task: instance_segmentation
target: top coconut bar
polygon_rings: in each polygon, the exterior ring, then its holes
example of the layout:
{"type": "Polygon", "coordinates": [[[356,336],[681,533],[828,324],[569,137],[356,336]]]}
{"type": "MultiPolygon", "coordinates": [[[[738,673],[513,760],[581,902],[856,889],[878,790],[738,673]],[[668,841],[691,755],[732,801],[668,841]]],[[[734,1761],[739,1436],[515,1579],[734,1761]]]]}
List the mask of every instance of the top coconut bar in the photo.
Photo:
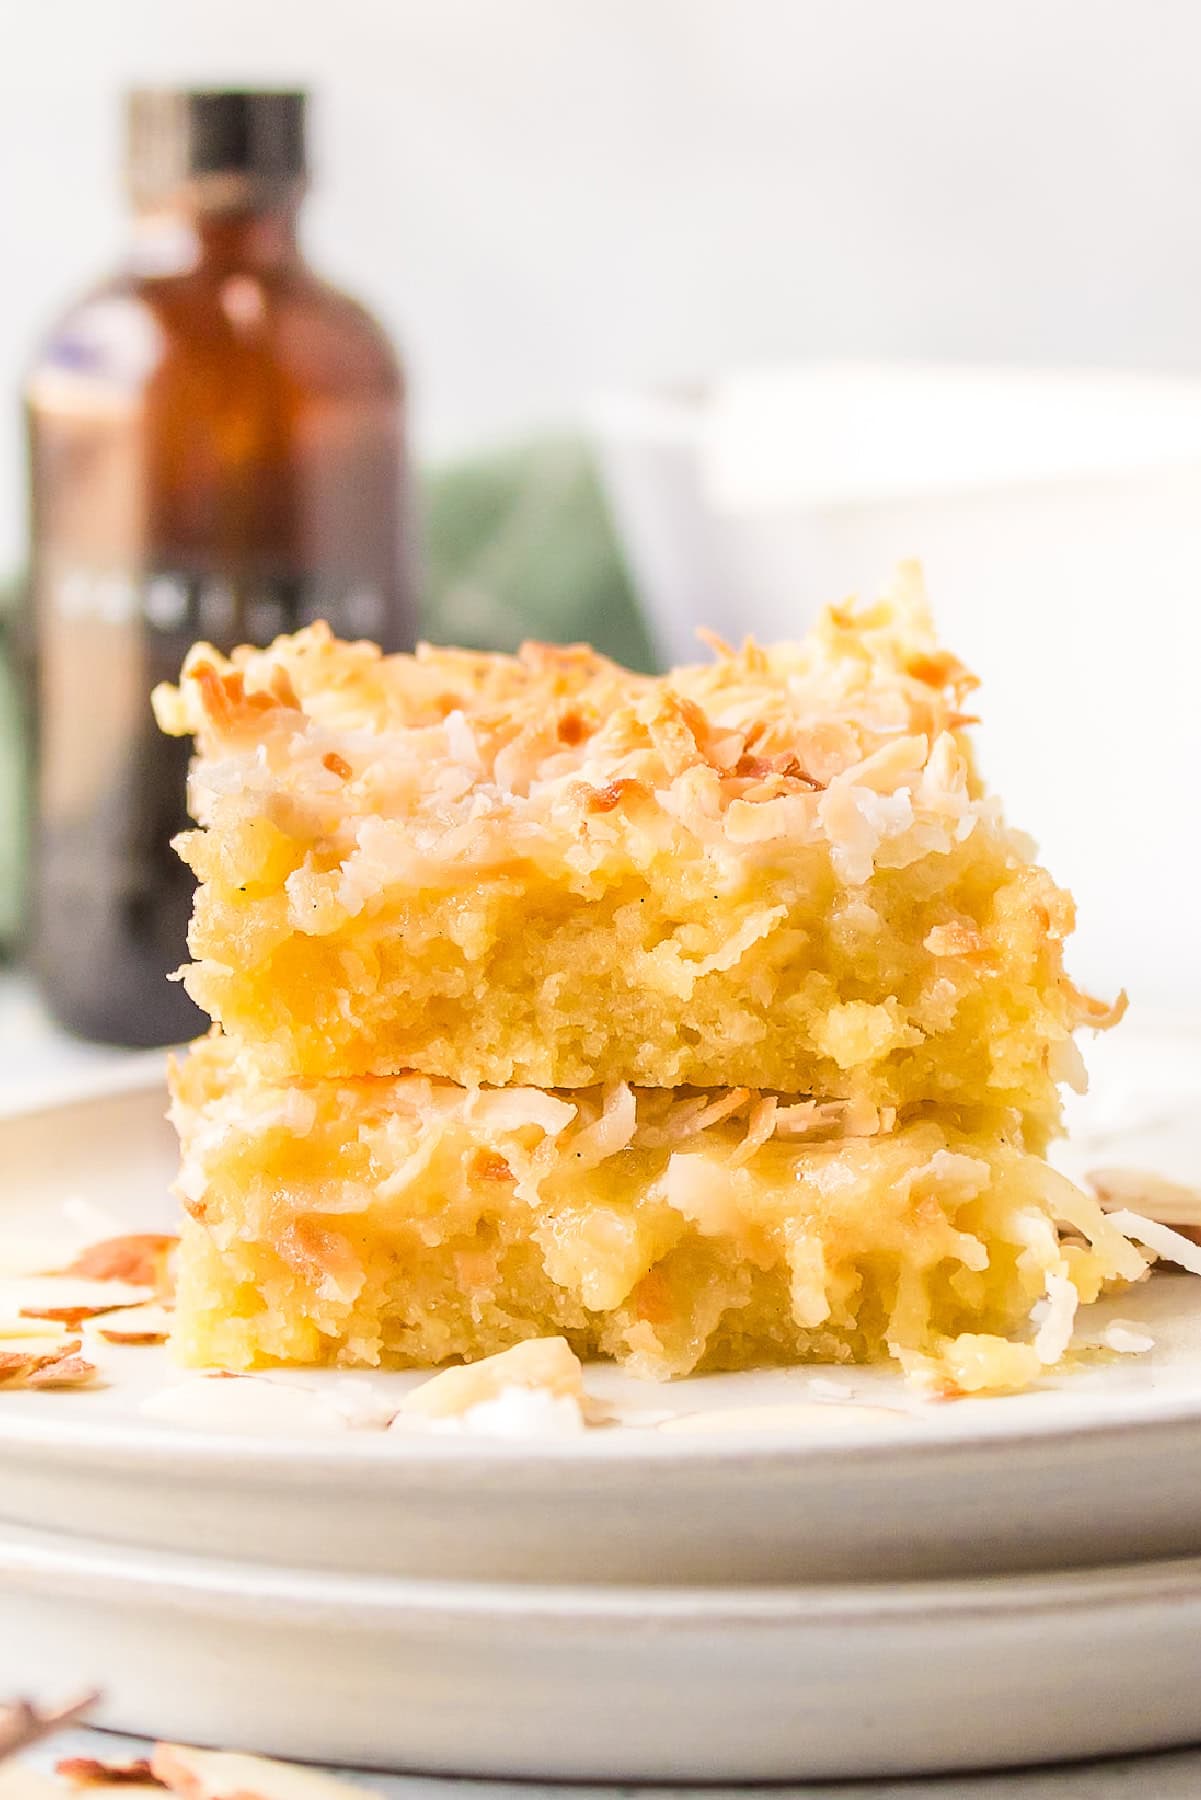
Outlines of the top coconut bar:
{"type": "Polygon", "coordinates": [[[346,1077],[414,1070],[461,1083],[574,1087],[619,1080],[657,1087],[748,1087],[909,1112],[931,1105],[1009,1110],[1035,1148],[1058,1121],[1057,1083],[1077,1069],[1072,1029],[1110,1017],[1065,978],[1061,955],[1074,910],[982,787],[973,767],[964,702],[975,679],[936,642],[916,572],[907,569],[884,599],[863,611],[830,607],[806,640],[771,647],[711,645],[711,661],[654,678],[629,673],[586,648],[528,645],[514,658],[423,647],[413,657],[337,641],[320,625],[226,659],[203,644],[189,652],[179,686],[155,692],[162,728],[197,737],[189,803],[200,826],[177,841],[199,880],[185,983],[193,998],[274,1077],[346,1077]]]}

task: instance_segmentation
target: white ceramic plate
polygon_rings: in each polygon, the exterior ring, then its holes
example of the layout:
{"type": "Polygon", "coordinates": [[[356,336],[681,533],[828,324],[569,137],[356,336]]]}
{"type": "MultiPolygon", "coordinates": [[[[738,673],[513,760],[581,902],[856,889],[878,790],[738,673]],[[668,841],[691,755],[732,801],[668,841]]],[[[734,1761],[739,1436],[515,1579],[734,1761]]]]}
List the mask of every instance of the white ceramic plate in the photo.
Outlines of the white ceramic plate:
{"type": "Polygon", "coordinates": [[[1081,1757],[1175,1744],[1201,1737],[1197,1644],[1201,1635],[1201,1561],[1058,1574],[874,1587],[676,1590],[399,1582],[246,1567],[0,1532],[5,1628],[0,1637],[0,1688],[65,1692],[94,1683],[106,1689],[100,1722],[145,1734],[262,1749],[300,1758],[434,1772],[562,1779],[737,1781],[891,1774],[1081,1757]]]}
{"type": "MultiPolygon", "coordinates": [[[[589,1390],[638,1416],[728,1410],[746,1420],[754,1408],[814,1400],[814,1388],[899,1409],[899,1418],[812,1407],[807,1425],[690,1436],[634,1424],[570,1440],[421,1439],[358,1431],[308,1439],[206,1434],[157,1422],[140,1411],[146,1395],[182,1378],[159,1349],[111,1351],[112,1385],[103,1392],[0,1394],[0,1520],[148,1547],[354,1573],[500,1580],[733,1584],[928,1576],[1064,1566],[1201,1553],[1201,1284],[1193,1277],[1159,1276],[1107,1309],[1146,1324],[1157,1345],[1151,1355],[1108,1360],[1058,1376],[1034,1394],[945,1405],[918,1401],[893,1370],[783,1370],[648,1386],[600,1365],[587,1371],[589,1390]]],[[[166,1189],[175,1156],[159,1088],[103,1096],[0,1122],[0,1208],[50,1220],[67,1195],[84,1195],[138,1226],[170,1220],[166,1189]]],[[[1183,1180],[1201,1175],[1201,1053],[1196,1040],[1116,1036],[1095,1046],[1095,1111],[1077,1160],[1148,1162],[1183,1180]]],[[[294,1371],[280,1379],[321,1390],[333,1382],[398,1396],[416,1377],[294,1371]]]]}

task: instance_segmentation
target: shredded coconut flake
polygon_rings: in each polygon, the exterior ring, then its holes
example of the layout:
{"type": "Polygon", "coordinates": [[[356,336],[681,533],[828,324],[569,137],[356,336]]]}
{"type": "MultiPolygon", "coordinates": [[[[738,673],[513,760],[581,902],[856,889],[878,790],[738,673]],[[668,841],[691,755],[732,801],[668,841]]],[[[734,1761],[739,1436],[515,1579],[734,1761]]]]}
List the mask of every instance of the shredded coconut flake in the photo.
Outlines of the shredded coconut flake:
{"type": "Polygon", "coordinates": [[[456,709],[448,714],[444,722],[448,751],[454,761],[473,771],[479,771],[482,766],[477,741],[474,733],[461,710],[456,709]]]}
{"type": "Polygon", "coordinates": [[[750,1160],[759,1148],[773,1136],[775,1129],[775,1118],[778,1102],[773,1094],[761,1099],[752,1106],[749,1117],[746,1135],[730,1160],[736,1166],[740,1166],[750,1160]]]}
{"type": "Polygon", "coordinates": [[[1102,1342],[1106,1348],[1121,1354],[1140,1354],[1151,1350],[1154,1346],[1154,1339],[1134,1323],[1122,1320],[1112,1320],[1102,1333],[1102,1342]]]}
{"type": "Polygon", "coordinates": [[[1071,1342],[1079,1296],[1074,1284],[1065,1276],[1050,1271],[1046,1278],[1046,1293],[1045,1306],[1034,1342],[1034,1347],[1040,1362],[1046,1367],[1059,1363],[1071,1342]]]}
{"type": "Polygon", "coordinates": [[[620,1082],[606,1087],[603,1098],[601,1117],[576,1134],[570,1148],[577,1170],[588,1170],[627,1147],[634,1136],[637,1118],[637,1105],[633,1091],[627,1083],[620,1082]]]}
{"type": "Polygon", "coordinates": [[[430,1430],[443,1434],[512,1438],[577,1436],[587,1428],[580,1401],[572,1395],[552,1393],[548,1390],[513,1386],[505,1388],[493,1398],[481,1402],[459,1415],[431,1421],[430,1430]]]}
{"type": "Polygon", "coordinates": [[[473,1094],[469,1103],[472,1118],[493,1131],[502,1132],[528,1125],[538,1126],[548,1137],[557,1137],[576,1117],[577,1109],[575,1105],[532,1087],[503,1089],[480,1089],[473,1094]]]}
{"type": "Polygon", "coordinates": [[[1076,1094],[1085,1094],[1088,1090],[1088,1080],[1087,1069],[1082,1055],[1074,1040],[1069,1038],[1051,1045],[1048,1052],[1048,1068],[1053,1080],[1068,1085],[1076,1094]]]}
{"type": "Polygon", "coordinates": [[[693,1131],[700,1132],[739,1111],[751,1098],[751,1089],[743,1087],[732,1089],[716,1098],[699,1113],[693,1122],[693,1131]]]}
{"type": "Polygon", "coordinates": [[[1111,1212],[1107,1215],[1110,1223],[1125,1236],[1144,1246],[1161,1259],[1174,1263],[1190,1273],[1201,1275],[1201,1247],[1170,1227],[1123,1208],[1111,1212]]]}

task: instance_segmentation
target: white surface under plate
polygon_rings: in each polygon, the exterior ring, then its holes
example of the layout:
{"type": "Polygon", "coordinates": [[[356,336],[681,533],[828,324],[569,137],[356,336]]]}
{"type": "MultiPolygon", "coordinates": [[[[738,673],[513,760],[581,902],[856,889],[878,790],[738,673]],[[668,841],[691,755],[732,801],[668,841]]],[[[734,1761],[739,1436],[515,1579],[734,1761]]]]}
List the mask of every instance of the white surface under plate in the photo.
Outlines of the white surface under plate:
{"type": "MultiPolygon", "coordinates": [[[[1030,1394],[946,1404],[920,1400],[892,1368],[776,1370],[649,1386],[599,1364],[586,1371],[587,1388],[631,1422],[573,1438],[500,1441],[344,1429],[319,1435],[216,1434],[159,1422],[142,1411],[147,1396],[186,1379],[157,1347],[108,1351],[109,1387],[96,1392],[0,1392],[0,1520],[153,1548],[351,1573],[487,1580],[738,1584],[983,1573],[1201,1553],[1201,1286],[1195,1277],[1162,1275],[1089,1313],[1088,1336],[1114,1315],[1139,1322],[1156,1342],[1149,1355],[1086,1358],[1030,1394]],[[664,1432],[655,1425],[666,1414],[730,1413],[725,1431],[664,1432]],[[804,1413],[765,1418],[757,1409],[801,1402],[804,1413]],[[840,1395],[864,1412],[829,1403],[840,1395]]],[[[158,1087],[117,1093],[0,1121],[0,1223],[23,1215],[50,1224],[67,1196],[82,1196],[137,1226],[167,1223],[174,1149],[158,1087]]],[[[1201,1049],[1196,1038],[1118,1034],[1089,1048],[1096,1071],[1093,1108],[1076,1117],[1078,1163],[1138,1163],[1195,1183],[1201,1173],[1201,1049]]],[[[275,1379],[320,1394],[367,1395],[391,1404],[420,1376],[295,1370],[275,1379]]]]}
{"type": "Polygon", "coordinates": [[[0,1637],[0,1687],[64,1692],[96,1682],[107,1690],[99,1722],[149,1735],[265,1750],[299,1758],[433,1772],[564,1779],[740,1781],[907,1773],[1071,1758],[1177,1744],[1201,1736],[1196,1650],[1201,1633],[1201,1561],[1043,1575],[880,1586],[685,1590],[402,1582],[223,1564],[0,1531],[6,1626],[0,1637]]]}

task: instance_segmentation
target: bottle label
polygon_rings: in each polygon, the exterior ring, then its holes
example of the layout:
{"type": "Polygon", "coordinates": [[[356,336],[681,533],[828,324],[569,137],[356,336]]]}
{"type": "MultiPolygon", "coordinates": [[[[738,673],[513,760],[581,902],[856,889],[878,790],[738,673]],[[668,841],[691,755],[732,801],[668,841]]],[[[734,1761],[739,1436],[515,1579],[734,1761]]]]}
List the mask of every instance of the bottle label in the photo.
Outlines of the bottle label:
{"type": "Polygon", "coordinates": [[[222,577],[163,568],[138,575],[76,567],[62,570],[46,598],[56,619],[71,626],[91,622],[118,627],[145,627],[152,653],[167,639],[173,649],[203,640],[227,651],[237,643],[268,644],[274,638],[324,618],[338,636],[384,640],[396,615],[395,598],[381,587],[361,582],[337,584],[328,577],[283,575],[234,586],[222,577]]]}
{"type": "Polygon", "coordinates": [[[37,580],[38,808],[42,880],[101,912],[113,897],[149,904],[162,886],[183,887],[182,914],[170,927],[181,945],[190,879],[169,848],[170,836],[188,826],[184,783],[191,744],[162,737],[152,717],[149,694],[160,681],[177,681],[186,651],[199,640],[228,653],[238,643],[268,644],[273,638],[324,618],[337,635],[388,641],[405,637],[408,617],[403,598],[379,585],[292,574],[234,584],[214,575],[163,566],[138,574],[45,558],[37,580]]]}

